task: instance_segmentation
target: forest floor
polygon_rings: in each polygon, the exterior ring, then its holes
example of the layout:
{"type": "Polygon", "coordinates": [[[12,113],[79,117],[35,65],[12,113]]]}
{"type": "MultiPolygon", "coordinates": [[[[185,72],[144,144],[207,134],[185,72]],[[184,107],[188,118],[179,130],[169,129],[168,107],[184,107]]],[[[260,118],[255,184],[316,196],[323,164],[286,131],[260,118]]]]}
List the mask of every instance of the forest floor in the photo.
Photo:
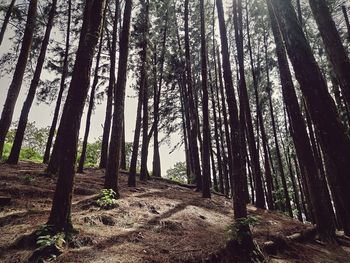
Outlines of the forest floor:
{"type": "MultiPolygon", "coordinates": [[[[232,222],[233,214],[231,200],[216,194],[210,199],[202,199],[200,193],[182,186],[163,181],[151,180],[145,183],[139,181],[136,188],[126,187],[128,175],[122,174],[120,180],[121,197],[118,201],[116,209],[104,210],[93,205],[99,192],[103,187],[103,170],[87,169],[84,174],[76,174],[73,202],[72,221],[79,232],[73,245],[65,249],[61,255],[57,257],[56,262],[203,262],[211,256],[224,248],[228,237],[227,228],[232,222]]],[[[33,253],[34,247],[12,247],[19,238],[36,230],[41,225],[45,224],[48,218],[55,186],[55,180],[44,175],[43,171],[45,167],[41,164],[22,162],[17,166],[0,164],[0,196],[11,196],[11,204],[0,209],[0,262],[23,262],[33,253]]],[[[326,246],[314,240],[309,240],[301,243],[289,242],[284,249],[266,257],[268,262],[350,262],[350,247],[341,246],[337,247],[326,246]]],[[[268,241],[275,240],[311,229],[312,225],[304,224],[280,214],[257,209],[248,205],[249,214],[257,219],[257,224],[252,229],[255,239],[261,247],[268,241]]]]}

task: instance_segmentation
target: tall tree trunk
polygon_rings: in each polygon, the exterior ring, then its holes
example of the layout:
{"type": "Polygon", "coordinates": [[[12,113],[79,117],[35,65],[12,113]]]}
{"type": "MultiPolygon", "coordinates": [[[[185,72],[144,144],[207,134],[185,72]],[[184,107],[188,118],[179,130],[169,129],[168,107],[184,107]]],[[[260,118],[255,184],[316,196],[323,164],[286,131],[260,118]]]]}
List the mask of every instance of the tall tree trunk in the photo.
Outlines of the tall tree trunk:
{"type": "Polygon", "coordinates": [[[192,150],[193,162],[193,169],[195,173],[195,182],[197,186],[197,190],[202,190],[202,178],[201,174],[199,154],[198,147],[198,124],[196,114],[196,110],[194,98],[192,76],[191,63],[190,52],[189,31],[189,27],[188,23],[189,19],[189,0],[185,0],[184,6],[185,6],[184,14],[184,18],[185,42],[185,55],[186,79],[187,92],[190,112],[190,121],[191,125],[190,140],[192,150]]]}
{"type": "Polygon", "coordinates": [[[120,159],[121,143],[123,128],[124,111],[127,68],[128,57],[129,49],[129,39],[130,25],[132,6],[132,0],[126,0],[125,3],[123,25],[120,41],[118,72],[117,81],[114,87],[114,108],[112,129],[111,138],[112,138],[109,145],[109,152],[106,172],[104,186],[107,189],[113,189],[119,197],[118,186],[118,182],[120,163],[120,159]]]}
{"type": "Polygon", "coordinates": [[[66,33],[66,36],[65,51],[61,77],[59,93],[57,99],[55,107],[53,119],[51,124],[47,142],[43,159],[43,163],[48,163],[50,158],[50,154],[53,140],[55,133],[59,115],[63,94],[65,87],[65,81],[67,76],[68,70],[68,61],[70,42],[70,33],[71,15],[71,11],[72,7],[71,4],[71,0],[67,1],[68,6],[67,17],[68,17],[66,33]]]}
{"type": "Polygon", "coordinates": [[[125,116],[124,118],[123,124],[122,141],[121,156],[120,167],[121,169],[126,170],[126,149],[125,132],[125,116]]]}
{"type": "MultiPolygon", "coordinates": [[[[270,83],[268,65],[266,65],[267,87],[267,91],[269,103],[269,108],[272,125],[274,139],[276,150],[277,159],[283,188],[285,200],[285,204],[290,217],[293,217],[292,206],[291,208],[290,197],[288,191],[288,187],[287,185],[285,171],[284,173],[282,158],[279,146],[277,134],[277,130],[272,100],[271,87],[270,83]]],[[[267,38],[265,34],[264,37],[264,42],[265,58],[267,64],[267,38]]]]}
{"type": "MultiPolygon", "coordinates": [[[[89,102],[86,120],[85,130],[83,142],[81,155],[80,158],[77,171],[79,173],[83,173],[84,165],[86,157],[86,153],[87,149],[89,133],[90,129],[91,118],[94,106],[95,106],[95,98],[96,90],[99,80],[99,76],[98,76],[100,65],[101,54],[103,45],[104,27],[106,16],[106,12],[107,8],[104,9],[102,27],[100,35],[98,52],[96,58],[96,63],[95,67],[93,83],[92,83],[89,102]]],[[[106,8],[108,5],[108,1],[110,0],[106,0],[106,8]]]]}
{"type": "MultiPolygon", "coordinates": [[[[248,15],[248,10],[246,10],[247,14],[246,17],[247,35],[248,41],[247,41],[249,53],[251,70],[252,72],[254,90],[257,115],[258,123],[257,127],[260,127],[261,134],[263,147],[264,157],[264,163],[265,173],[267,188],[267,203],[269,209],[274,210],[274,199],[273,195],[274,189],[273,181],[269,159],[268,154],[268,148],[267,138],[264,125],[264,121],[261,109],[259,97],[258,86],[258,79],[254,65],[253,55],[251,43],[250,31],[248,15]]],[[[258,140],[259,136],[257,136],[257,141],[258,140]]]]}
{"type": "Polygon", "coordinates": [[[335,24],[333,20],[326,0],[308,0],[315,19],[326,50],[327,56],[331,63],[347,104],[350,105],[350,60],[341,40],[335,24]]]}
{"type": "Polygon", "coordinates": [[[49,41],[54,18],[56,13],[57,0],[53,0],[51,6],[49,14],[45,32],[40,51],[37,63],[27,96],[22,108],[20,118],[19,120],[15,137],[13,144],[7,163],[13,164],[17,164],[19,159],[20,152],[22,144],[30,110],[35,97],[37,87],[39,83],[43,65],[45,61],[46,53],[49,41]]]}
{"type": "Polygon", "coordinates": [[[140,71],[141,73],[140,86],[143,90],[142,107],[143,111],[142,128],[142,140],[141,159],[141,163],[140,180],[145,181],[148,179],[147,161],[148,159],[148,145],[149,147],[148,138],[148,107],[149,92],[148,79],[148,71],[147,67],[148,61],[148,46],[149,24],[149,4],[148,0],[146,0],[144,8],[145,8],[143,12],[145,12],[144,17],[143,33],[141,57],[141,67],[140,71]]]}
{"type": "Polygon", "coordinates": [[[255,183],[256,199],[256,206],[260,208],[265,208],[265,200],[262,181],[262,176],[260,167],[259,156],[256,146],[252,120],[246,83],[244,67],[244,61],[243,38],[243,26],[241,4],[239,0],[237,10],[234,14],[234,18],[235,36],[239,69],[239,82],[240,100],[243,105],[244,115],[246,122],[247,139],[249,148],[249,152],[251,157],[252,170],[255,183]]]}
{"type": "Polygon", "coordinates": [[[342,8],[342,10],[344,17],[347,29],[348,39],[350,42],[350,25],[348,16],[346,8],[347,7],[343,5],[342,8]]]}
{"type": "Polygon", "coordinates": [[[96,1],[87,2],[85,6],[83,22],[74,68],[68,94],[64,108],[62,118],[58,132],[57,141],[62,144],[61,149],[59,170],[57,183],[50,215],[48,222],[49,225],[53,225],[57,233],[62,231],[66,233],[72,230],[71,213],[72,193],[74,184],[75,166],[77,151],[78,136],[81,118],[89,86],[90,78],[90,74],[94,51],[98,41],[102,22],[103,11],[105,4],[105,0],[94,0],[96,1]]]}
{"type": "MultiPolygon", "coordinates": [[[[240,125],[238,117],[238,110],[234,91],[231,66],[229,58],[230,58],[228,46],[228,42],[225,21],[222,0],[216,0],[218,15],[222,49],[223,73],[227,97],[227,102],[229,111],[231,132],[231,145],[227,146],[232,148],[232,171],[234,184],[233,187],[234,190],[233,197],[234,216],[236,221],[243,220],[247,217],[247,211],[246,207],[244,186],[245,180],[244,178],[245,174],[243,170],[241,156],[243,145],[241,145],[240,132],[240,125]]],[[[237,234],[243,237],[241,244],[241,247],[250,252],[254,247],[253,241],[250,232],[249,226],[245,224],[237,224],[237,234]]],[[[237,3],[235,0],[234,3],[235,9],[240,8],[240,4],[237,8],[237,3]]]]}
{"type": "Polygon", "coordinates": [[[163,78],[164,64],[166,48],[166,41],[168,29],[168,11],[167,9],[166,14],[162,43],[162,48],[160,60],[160,65],[159,80],[158,89],[156,84],[154,87],[155,87],[154,92],[154,138],[153,136],[154,141],[153,162],[153,176],[157,177],[161,177],[161,168],[159,148],[158,127],[159,123],[159,111],[160,97],[163,78]]]}
{"type": "Polygon", "coordinates": [[[208,85],[208,81],[207,56],[206,37],[205,20],[205,15],[204,0],[200,0],[201,27],[201,66],[202,88],[203,95],[202,100],[203,122],[203,137],[202,172],[203,172],[202,177],[203,186],[202,191],[202,196],[205,198],[211,198],[210,185],[210,150],[211,140],[209,118],[209,104],[208,85]]]}
{"type": "MultiPolygon", "coordinates": [[[[322,142],[325,152],[331,156],[332,161],[338,165],[338,171],[332,175],[345,185],[349,185],[349,180],[346,179],[350,169],[346,156],[350,156],[350,142],[336,112],[336,108],[331,97],[328,92],[327,87],[303,32],[290,1],[280,1],[272,0],[274,10],[280,26],[287,50],[298,80],[312,118],[321,135],[322,142]]],[[[312,154],[308,153],[311,149],[310,144],[304,144],[309,141],[306,132],[304,121],[294,122],[292,114],[298,111],[289,110],[292,122],[293,133],[303,130],[303,137],[295,136],[295,139],[304,138],[300,141],[301,151],[296,148],[297,152],[300,156],[299,160],[305,160],[305,169],[313,168],[307,172],[308,185],[315,217],[319,232],[323,239],[332,241],[334,238],[335,228],[331,216],[331,212],[327,210],[329,206],[323,204],[325,198],[323,194],[323,187],[319,182],[317,174],[312,166],[313,160],[312,154]],[[306,161],[309,157],[311,161],[306,161]],[[293,125],[299,125],[299,128],[293,125]]],[[[346,191],[342,189],[343,193],[342,198],[344,198],[346,191]]],[[[287,61],[284,65],[288,65],[287,61]]]]}
{"type": "Polygon", "coordinates": [[[141,131],[142,119],[142,106],[143,90],[141,86],[139,87],[138,102],[136,118],[136,122],[135,127],[133,144],[132,153],[130,164],[130,167],[128,179],[128,186],[131,187],[136,187],[136,178],[137,160],[139,149],[139,144],[141,131]]]}
{"type": "Polygon", "coordinates": [[[31,0],[29,5],[26,24],[21,47],[18,59],[12,81],[8,90],[7,96],[3,108],[0,120],[0,159],[1,159],[6,136],[11,124],[14,110],[17,99],[21,88],[29,54],[31,50],[33,35],[35,27],[36,21],[37,12],[37,8],[38,0],[31,0]]]}
{"type": "Polygon", "coordinates": [[[1,28],[0,35],[0,46],[1,46],[5,32],[11,16],[16,0],[11,0],[11,2],[8,7],[6,12],[4,20],[1,28]]]}
{"type": "Polygon", "coordinates": [[[231,144],[230,132],[229,128],[227,112],[226,107],[225,97],[224,90],[224,84],[223,84],[221,68],[222,67],[220,58],[219,53],[217,50],[218,66],[219,86],[221,98],[222,105],[222,109],[224,124],[225,135],[228,157],[228,174],[225,174],[224,182],[225,184],[225,194],[228,198],[230,191],[230,181],[232,181],[233,175],[233,158],[231,144]]]}
{"type": "Polygon", "coordinates": [[[117,46],[118,31],[119,9],[119,0],[115,0],[115,8],[113,25],[112,40],[110,52],[110,65],[109,80],[109,84],[107,90],[107,100],[105,118],[103,129],[102,143],[101,150],[100,168],[106,168],[108,156],[108,150],[110,134],[111,124],[112,119],[113,101],[113,91],[115,83],[116,58],[117,46]]]}

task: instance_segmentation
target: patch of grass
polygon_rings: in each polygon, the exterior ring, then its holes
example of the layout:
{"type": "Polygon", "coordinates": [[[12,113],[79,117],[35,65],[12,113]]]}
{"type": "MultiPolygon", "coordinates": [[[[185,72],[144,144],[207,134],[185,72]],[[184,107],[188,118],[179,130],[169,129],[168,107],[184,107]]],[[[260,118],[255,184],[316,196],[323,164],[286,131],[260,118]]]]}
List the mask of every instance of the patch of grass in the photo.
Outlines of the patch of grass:
{"type": "Polygon", "coordinates": [[[253,216],[248,216],[247,218],[243,218],[235,220],[235,221],[233,224],[229,225],[227,229],[228,237],[229,240],[237,240],[240,244],[240,241],[244,239],[245,237],[240,235],[248,234],[247,233],[243,233],[240,231],[238,230],[243,229],[241,228],[245,226],[249,227],[253,227],[257,225],[259,221],[258,218],[257,218],[253,216]]]}

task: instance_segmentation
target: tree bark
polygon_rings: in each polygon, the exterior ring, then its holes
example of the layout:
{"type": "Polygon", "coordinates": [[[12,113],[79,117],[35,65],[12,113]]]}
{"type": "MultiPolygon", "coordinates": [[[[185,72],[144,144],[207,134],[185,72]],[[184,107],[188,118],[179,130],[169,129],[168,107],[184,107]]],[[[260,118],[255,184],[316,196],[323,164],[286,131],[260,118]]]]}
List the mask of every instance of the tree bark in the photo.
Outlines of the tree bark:
{"type": "Polygon", "coordinates": [[[119,0],[116,0],[115,7],[115,14],[113,23],[112,42],[110,52],[110,66],[109,83],[107,91],[107,99],[105,119],[103,129],[102,143],[101,150],[100,168],[106,168],[108,156],[108,150],[110,135],[111,123],[112,119],[113,101],[113,91],[115,83],[116,58],[117,46],[118,29],[119,11],[119,0]]]}
{"type": "Polygon", "coordinates": [[[343,4],[342,9],[342,10],[346,24],[347,28],[348,39],[350,42],[350,24],[346,8],[343,4]]]}
{"type": "Polygon", "coordinates": [[[198,124],[196,114],[196,109],[194,99],[192,76],[191,61],[190,54],[189,31],[189,27],[188,23],[189,19],[189,0],[185,0],[184,20],[185,36],[185,56],[186,78],[188,101],[189,102],[190,118],[191,129],[190,136],[190,141],[192,150],[193,162],[193,168],[195,176],[194,182],[197,186],[197,190],[202,190],[202,178],[201,174],[199,154],[198,147],[198,124]]]}
{"type": "Polygon", "coordinates": [[[331,63],[347,104],[350,105],[350,60],[341,40],[335,24],[333,20],[326,0],[309,0],[309,2],[312,12],[317,24],[326,50],[327,56],[331,63]]]}
{"type": "Polygon", "coordinates": [[[45,61],[46,53],[49,42],[51,31],[53,24],[54,18],[56,14],[57,0],[53,0],[51,6],[49,14],[45,32],[36,66],[34,73],[27,96],[22,108],[19,120],[15,137],[13,144],[7,163],[12,164],[17,164],[19,159],[22,144],[30,110],[35,97],[36,91],[39,83],[42,70],[45,61]]]}
{"type": "Polygon", "coordinates": [[[85,6],[83,22],[78,48],[71,81],[57,137],[57,141],[62,144],[61,149],[58,178],[51,211],[47,225],[53,225],[56,232],[68,232],[72,230],[71,213],[72,193],[74,185],[75,167],[78,137],[81,118],[89,86],[90,78],[90,74],[94,51],[98,41],[101,27],[103,10],[105,5],[105,0],[88,1],[85,6]]]}
{"type": "MultiPolygon", "coordinates": [[[[289,56],[295,71],[296,76],[305,99],[312,118],[317,128],[321,133],[323,146],[325,150],[333,155],[332,158],[336,158],[336,163],[350,173],[350,166],[345,163],[345,156],[350,156],[350,142],[339,120],[334,103],[328,92],[326,84],[313,56],[311,49],[306,39],[290,2],[291,1],[280,1],[272,0],[274,10],[278,20],[289,56]]],[[[319,182],[317,173],[317,169],[313,166],[314,161],[310,146],[306,131],[305,124],[302,120],[296,122],[292,119],[300,118],[297,110],[287,110],[291,117],[293,133],[300,132],[301,137],[295,136],[294,140],[300,139],[299,143],[294,144],[302,146],[296,148],[299,159],[304,161],[304,169],[307,169],[307,183],[311,197],[312,207],[320,235],[323,239],[332,241],[334,238],[335,228],[331,216],[331,212],[327,210],[329,206],[323,204],[325,197],[323,194],[323,187],[319,182]]],[[[286,82],[292,87],[291,76],[286,82]]],[[[287,58],[285,58],[285,65],[288,65],[287,58]]],[[[332,176],[339,177],[339,172],[332,176]]],[[[272,5],[270,8],[272,13],[272,5]]]]}
{"type": "Polygon", "coordinates": [[[18,59],[12,81],[8,90],[7,96],[3,108],[0,120],[0,160],[3,153],[3,149],[7,133],[11,125],[14,110],[17,99],[21,88],[29,54],[31,50],[33,35],[35,27],[36,21],[37,12],[37,8],[38,0],[31,0],[29,5],[26,24],[21,47],[18,59]]]}
{"type": "Polygon", "coordinates": [[[243,38],[243,30],[242,11],[240,7],[241,4],[238,4],[237,12],[234,13],[235,40],[236,40],[237,55],[239,68],[239,92],[240,100],[243,105],[244,115],[246,122],[246,126],[247,138],[252,167],[253,175],[255,183],[256,199],[256,206],[260,208],[265,208],[265,200],[262,181],[262,176],[260,167],[259,156],[256,145],[253,127],[251,113],[248,96],[244,67],[244,61],[243,38]]]}
{"type": "MultiPolygon", "coordinates": [[[[95,98],[96,90],[99,80],[99,75],[98,77],[101,56],[103,44],[104,28],[105,21],[106,17],[106,12],[107,8],[105,9],[103,15],[103,20],[102,27],[100,35],[98,52],[96,58],[96,63],[95,67],[93,83],[92,83],[89,102],[86,120],[85,130],[82,148],[82,150],[79,162],[77,172],[79,173],[83,173],[84,165],[86,157],[86,153],[87,149],[89,133],[90,129],[91,118],[94,106],[95,106],[95,98]]],[[[110,0],[106,0],[106,7],[107,7],[108,5],[108,1],[110,0]]]]}
{"type": "Polygon", "coordinates": [[[114,109],[112,129],[111,137],[111,141],[109,147],[109,151],[104,187],[107,189],[113,189],[119,197],[118,182],[120,163],[121,140],[122,136],[123,128],[124,110],[127,67],[129,47],[129,39],[130,25],[132,6],[132,0],[126,0],[125,3],[123,25],[120,41],[118,72],[117,81],[114,87],[114,109]]]}
{"type": "Polygon", "coordinates": [[[6,12],[4,20],[1,28],[0,35],[0,46],[1,46],[3,39],[4,35],[6,31],[7,26],[10,20],[10,19],[16,0],[11,0],[11,2],[8,7],[6,12]]]}

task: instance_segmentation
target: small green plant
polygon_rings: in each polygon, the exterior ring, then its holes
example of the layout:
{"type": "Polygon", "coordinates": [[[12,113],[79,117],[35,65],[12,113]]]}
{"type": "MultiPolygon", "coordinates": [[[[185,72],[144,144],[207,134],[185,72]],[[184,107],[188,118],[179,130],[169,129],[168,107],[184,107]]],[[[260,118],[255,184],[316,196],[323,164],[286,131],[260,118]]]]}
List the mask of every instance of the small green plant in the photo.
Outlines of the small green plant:
{"type": "Polygon", "coordinates": [[[102,189],[99,196],[98,200],[96,202],[98,205],[99,206],[105,209],[110,209],[116,207],[117,203],[117,197],[116,192],[112,189],[102,189]]]}
{"type": "Polygon", "coordinates": [[[35,179],[32,175],[28,174],[27,174],[23,176],[22,179],[23,180],[25,184],[29,184],[35,180],[35,179]]]}
{"type": "Polygon", "coordinates": [[[255,217],[251,216],[246,217],[248,218],[243,218],[235,220],[235,221],[233,224],[229,225],[227,230],[228,234],[228,238],[230,239],[237,240],[240,244],[245,237],[241,235],[249,234],[248,235],[251,233],[247,232],[242,232],[239,230],[245,227],[253,227],[258,224],[259,220],[255,217]]]}
{"type": "Polygon", "coordinates": [[[51,236],[52,235],[39,236],[36,242],[40,249],[41,248],[48,247],[53,245],[60,249],[62,249],[64,244],[66,243],[65,238],[64,240],[65,236],[64,233],[58,233],[58,234],[51,236]]]}

